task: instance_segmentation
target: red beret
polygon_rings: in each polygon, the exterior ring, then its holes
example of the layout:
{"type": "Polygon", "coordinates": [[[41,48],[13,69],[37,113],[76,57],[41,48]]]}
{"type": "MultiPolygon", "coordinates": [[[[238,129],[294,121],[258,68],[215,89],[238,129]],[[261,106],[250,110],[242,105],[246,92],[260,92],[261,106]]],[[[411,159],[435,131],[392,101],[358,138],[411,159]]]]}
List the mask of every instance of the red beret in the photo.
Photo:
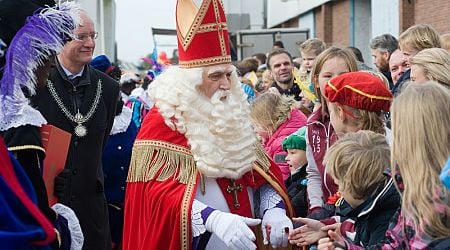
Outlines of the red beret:
{"type": "Polygon", "coordinates": [[[354,108],[374,112],[389,111],[391,103],[393,97],[391,93],[387,88],[381,79],[366,72],[350,72],[337,76],[326,83],[324,93],[329,102],[334,102],[354,108]]]}

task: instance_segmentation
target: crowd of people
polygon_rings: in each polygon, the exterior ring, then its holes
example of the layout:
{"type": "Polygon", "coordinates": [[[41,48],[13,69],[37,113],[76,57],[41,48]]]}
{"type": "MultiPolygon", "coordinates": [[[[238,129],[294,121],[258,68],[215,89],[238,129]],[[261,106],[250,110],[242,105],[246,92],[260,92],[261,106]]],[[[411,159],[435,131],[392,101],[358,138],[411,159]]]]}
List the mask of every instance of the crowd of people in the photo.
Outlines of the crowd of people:
{"type": "Polygon", "coordinates": [[[163,65],[162,72],[150,70],[144,75],[123,70],[105,55],[93,56],[98,32],[87,12],[71,1],[57,5],[51,0],[6,0],[0,10],[0,194],[1,202],[0,243],[3,249],[125,249],[264,249],[268,247],[296,249],[450,249],[450,35],[441,34],[425,23],[411,26],[397,38],[388,33],[374,37],[367,46],[371,49],[374,67],[368,66],[358,48],[328,45],[318,38],[308,39],[299,45],[297,58],[288,53],[281,41],[276,41],[271,50],[232,63],[225,13],[220,0],[202,1],[198,6],[192,1],[177,1],[176,13],[178,45],[177,65],[163,65]],[[58,128],[70,136],[63,169],[52,175],[53,190],[48,191],[49,180],[43,177],[54,167],[43,163],[51,152],[46,152],[41,129],[48,125],[58,128]],[[56,196],[57,204],[49,203],[49,195],[56,196]],[[15,15],[9,14],[19,6],[21,10],[15,15]]]}

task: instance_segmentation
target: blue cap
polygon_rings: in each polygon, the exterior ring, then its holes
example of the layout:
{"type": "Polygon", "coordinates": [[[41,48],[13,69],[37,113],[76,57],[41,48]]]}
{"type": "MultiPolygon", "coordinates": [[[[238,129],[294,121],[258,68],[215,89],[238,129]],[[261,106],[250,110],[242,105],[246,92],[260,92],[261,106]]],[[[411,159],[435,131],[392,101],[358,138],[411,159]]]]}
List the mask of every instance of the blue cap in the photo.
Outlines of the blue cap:
{"type": "Polygon", "coordinates": [[[107,69],[112,65],[110,61],[106,55],[98,55],[100,56],[96,56],[91,62],[90,65],[94,68],[102,72],[106,72],[107,69]]]}

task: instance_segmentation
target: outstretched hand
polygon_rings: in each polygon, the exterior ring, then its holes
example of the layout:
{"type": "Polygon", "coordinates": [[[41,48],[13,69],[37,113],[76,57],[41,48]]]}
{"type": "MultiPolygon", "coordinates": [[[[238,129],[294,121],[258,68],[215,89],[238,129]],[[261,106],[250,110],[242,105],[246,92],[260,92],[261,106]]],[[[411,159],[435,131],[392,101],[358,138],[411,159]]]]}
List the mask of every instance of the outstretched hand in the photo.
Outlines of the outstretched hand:
{"type": "Polygon", "coordinates": [[[321,229],[327,225],[317,220],[306,218],[298,217],[300,218],[293,218],[293,221],[303,223],[304,225],[291,231],[288,237],[290,244],[300,246],[307,246],[315,243],[322,238],[327,236],[326,230],[324,231],[321,229]]]}
{"type": "Polygon", "coordinates": [[[278,208],[273,208],[268,210],[267,210],[263,217],[262,224],[263,241],[264,245],[271,244],[273,248],[284,247],[288,246],[288,233],[292,230],[293,226],[292,221],[287,217],[284,209],[278,208]]]}
{"type": "Polygon", "coordinates": [[[254,242],[256,238],[253,232],[249,226],[255,226],[261,223],[261,219],[255,219],[244,217],[237,215],[229,213],[222,212],[218,210],[214,210],[211,214],[206,221],[205,227],[208,231],[213,233],[226,244],[229,249],[256,249],[256,246],[254,242]]]}
{"type": "Polygon", "coordinates": [[[318,250],[331,250],[338,249],[342,250],[346,249],[344,240],[342,238],[337,232],[330,230],[328,232],[329,237],[326,237],[319,240],[318,245],[318,250]]]}

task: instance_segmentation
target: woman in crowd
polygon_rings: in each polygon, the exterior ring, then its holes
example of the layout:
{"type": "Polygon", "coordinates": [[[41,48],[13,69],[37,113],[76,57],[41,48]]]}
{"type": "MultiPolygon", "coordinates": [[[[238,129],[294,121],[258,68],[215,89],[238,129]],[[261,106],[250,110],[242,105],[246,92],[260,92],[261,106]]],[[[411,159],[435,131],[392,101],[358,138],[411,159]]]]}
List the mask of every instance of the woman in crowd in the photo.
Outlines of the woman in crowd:
{"type": "MultiPolygon", "coordinates": [[[[403,53],[403,59],[406,63],[407,67],[411,67],[411,59],[419,52],[425,49],[432,48],[441,48],[441,40],[437,31],[428,25],[423,24],[419,24],[410,27],[399,36],[398,43],[400,51],[403,53]]],[[[404,83],[408,82],[410,79],[410,75],[411,71],[409,68],[398,80],[396,84],[392,89],[393,96],[397,96],[401,91],[404,83]]]]}
{"type": "Polygon", "coordinates": [[[429,48],[431,49],[426,49],[419,52],[411,59],[411,81],[417,83],[422,83],[431,80],[435,81],[444,85],[450,88],[450,54],[447,50],[440,48],[429,48]]]}

